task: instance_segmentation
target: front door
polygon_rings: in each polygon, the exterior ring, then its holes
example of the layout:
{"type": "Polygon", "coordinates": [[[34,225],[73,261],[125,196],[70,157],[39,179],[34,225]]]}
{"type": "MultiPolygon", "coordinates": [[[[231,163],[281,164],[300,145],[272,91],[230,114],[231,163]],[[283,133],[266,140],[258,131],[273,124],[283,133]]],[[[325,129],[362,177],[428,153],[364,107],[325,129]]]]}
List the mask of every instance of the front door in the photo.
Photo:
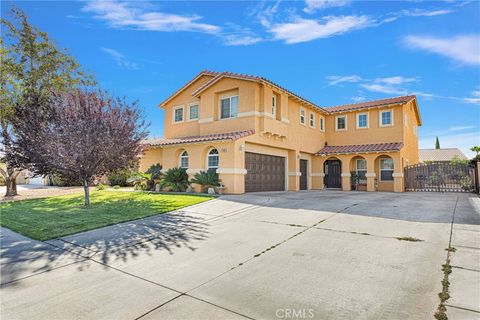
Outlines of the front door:
{"type": "Polygon", "coordinates": [[[308,161],[306,160],[301,159],[300,162],[300,170],[301,174],[300,179],[300,190],[307,190],[308,184],[308,161]]]}
{"type": "Polygon", "coordinates": [[[325,184],[327,188],[341,188],[341,162],[338,160],[329,160],[325,162],[325,184]]]}

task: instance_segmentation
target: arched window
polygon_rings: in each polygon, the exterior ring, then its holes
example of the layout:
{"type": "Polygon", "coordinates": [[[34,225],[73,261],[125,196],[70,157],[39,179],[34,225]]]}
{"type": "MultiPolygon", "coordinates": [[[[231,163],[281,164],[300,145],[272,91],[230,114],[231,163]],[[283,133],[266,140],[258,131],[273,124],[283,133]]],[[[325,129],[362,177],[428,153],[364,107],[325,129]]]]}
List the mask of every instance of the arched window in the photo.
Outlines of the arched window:
{"type": "Polygon", "coordinates": [[[180,159],[180,167],[183,168],[187,169],[189,164],[189,158],[188,153],[187,151],[183,151],[181,154],[180,159]]]}
{"type": "Polygon", "coordinates": [[[217,149],[211,149],[208,154],[207,159],[207,166],[208,170],[214,170],[218,168],[219,164],[219,154],[217,149]]]}

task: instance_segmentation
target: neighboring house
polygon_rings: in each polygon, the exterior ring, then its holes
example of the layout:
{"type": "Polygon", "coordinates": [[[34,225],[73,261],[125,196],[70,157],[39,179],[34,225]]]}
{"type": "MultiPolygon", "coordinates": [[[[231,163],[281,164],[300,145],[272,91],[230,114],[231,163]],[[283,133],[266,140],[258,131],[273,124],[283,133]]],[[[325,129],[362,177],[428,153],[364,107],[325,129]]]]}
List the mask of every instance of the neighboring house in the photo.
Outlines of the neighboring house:
{"type": "Polygon", "coordinates": [[[319,106],[264,78],[234,73],[203,71],[159,105],[165,110],[164,130],[166,138],[149,140],[147,149],[140,162],[140,169],[144,171],[153,164],[160,163],[166,169],[173,167],[184,167],[190,175],[203,170],[216,170],[225,188],[225,192],[236,194],[255,191],[298,190],[332,188],[351,189],[350,176],[353,170],[366,181],[367,191],[404,191],[403,169],[406,165],[418,163],[418,146],[417,127],[422,124],[415,96],[406,96],[327,108],[319,106]]]}
{"type": "Polygon", "coordinates": [[[457,148],[444,148],[442,149],[419,149],[419,161],[423,163],[428,161],[437,162],[449,162],[455,158],[462,160],[468,160],[467,156],[463,152],[457,148]]]}

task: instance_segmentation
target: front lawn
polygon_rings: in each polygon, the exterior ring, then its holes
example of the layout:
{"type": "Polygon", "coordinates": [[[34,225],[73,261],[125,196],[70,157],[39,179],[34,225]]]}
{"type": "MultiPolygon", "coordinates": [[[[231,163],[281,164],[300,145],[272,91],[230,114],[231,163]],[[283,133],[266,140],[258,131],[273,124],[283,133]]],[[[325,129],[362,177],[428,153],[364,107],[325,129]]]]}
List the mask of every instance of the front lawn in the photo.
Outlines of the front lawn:
{"type": "Polygon", "coordinates": [[[212,198],[206,196],[161,194],[138,192],[112,191],[91,191],[90,196],[91,206],[86,209],[83,205],[83,193],[79,194],[28,200],[0,203],[0,225],[37,240],[47,240],[97,228],[167,212],[206,201],[212,198]]]}

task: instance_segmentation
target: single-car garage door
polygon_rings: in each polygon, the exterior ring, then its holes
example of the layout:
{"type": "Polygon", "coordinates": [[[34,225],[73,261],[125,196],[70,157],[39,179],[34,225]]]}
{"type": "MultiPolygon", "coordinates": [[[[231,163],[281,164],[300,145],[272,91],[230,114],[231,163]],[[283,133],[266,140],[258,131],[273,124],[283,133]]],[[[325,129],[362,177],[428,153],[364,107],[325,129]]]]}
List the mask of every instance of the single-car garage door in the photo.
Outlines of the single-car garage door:
{"type": "Polygon", "coordinates": [[[283,157],[261,154],[246,152],[245,157],[245,167],[247,171],[245,178],[245,192],[268,191],[281,191],[285,190],[285,158],[283,157]]]}

